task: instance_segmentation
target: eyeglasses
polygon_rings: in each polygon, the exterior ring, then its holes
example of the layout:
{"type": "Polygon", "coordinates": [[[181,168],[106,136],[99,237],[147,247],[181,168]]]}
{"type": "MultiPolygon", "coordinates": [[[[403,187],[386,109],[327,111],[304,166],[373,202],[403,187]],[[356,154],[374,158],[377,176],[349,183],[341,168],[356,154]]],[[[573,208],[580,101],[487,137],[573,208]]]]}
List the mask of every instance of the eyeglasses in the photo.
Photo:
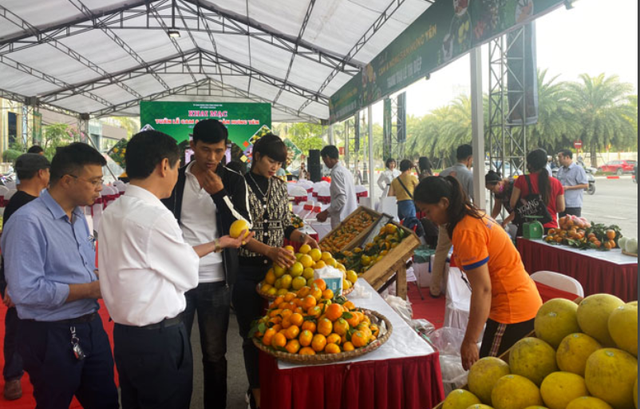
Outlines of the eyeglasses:
{"type": "Polygon", "coordinates": [[[70,176],[74,178],[75,179],[77,179],[85,181],[93,185],[94,189],[95,188],[102,186],[104,182],[104,179],[101,178],[96,180],[91,180],[83,178],[80,177],[72,174],[68,174],[68,176],[70,176]]]}

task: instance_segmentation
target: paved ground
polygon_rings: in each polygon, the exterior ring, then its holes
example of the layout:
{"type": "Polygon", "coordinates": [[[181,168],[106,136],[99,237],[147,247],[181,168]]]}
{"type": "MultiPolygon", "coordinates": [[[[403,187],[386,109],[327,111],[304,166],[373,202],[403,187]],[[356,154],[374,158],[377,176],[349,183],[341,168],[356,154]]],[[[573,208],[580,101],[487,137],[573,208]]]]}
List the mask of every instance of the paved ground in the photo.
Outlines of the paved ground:
{"type": "Polygon", "coordinates": [[[623,176],[619,179],[607,179],[604,177],[596,177],[596,191],[594,195],[585,195],[582,215],[590,221],[607,224],[617,224],[622,230],[622,234],[629,237],[638,237],[638,185],[632,181],[631,176],[623,176]]]}

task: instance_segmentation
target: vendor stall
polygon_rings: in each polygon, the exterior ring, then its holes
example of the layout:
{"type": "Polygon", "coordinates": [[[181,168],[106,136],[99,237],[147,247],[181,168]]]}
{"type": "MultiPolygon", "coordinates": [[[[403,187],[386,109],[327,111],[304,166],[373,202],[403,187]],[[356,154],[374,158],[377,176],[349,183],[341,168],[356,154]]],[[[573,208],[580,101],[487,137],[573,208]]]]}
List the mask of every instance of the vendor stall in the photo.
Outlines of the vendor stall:
{"type": "Polygon", "coordinates": [[[431,408],[444,398],[438,354],[430,345],[420,338],[365,280],[358,280],[356,290],[347,297],[358,306],[380,312],[389,319],[393,326],[393,332],[387,342],[376,350],[360,357],[336,364],[305,366],[279,361],[264,353],[260,356],[260,376],[263,408],[277,408],[281,409],[298,408],[316,409],[323,408],[431,408]]]}
{"type": "Polygon", "coordinates": [[[530,274],[542,270],[548,270],[564,274],[577,279],[584,288],[585,296],[597,293],[607,293],[615,295],[625,301],[637,300],[638,296],[637,286],[638,276],[637,258],[622,254],[620,249],[613,249],[608,251],[588,250],[582,250],[564,246],[551,245],[541,240],[530,240],[519,237],[517,241],[517,246],[526,269],[530,274]]]}

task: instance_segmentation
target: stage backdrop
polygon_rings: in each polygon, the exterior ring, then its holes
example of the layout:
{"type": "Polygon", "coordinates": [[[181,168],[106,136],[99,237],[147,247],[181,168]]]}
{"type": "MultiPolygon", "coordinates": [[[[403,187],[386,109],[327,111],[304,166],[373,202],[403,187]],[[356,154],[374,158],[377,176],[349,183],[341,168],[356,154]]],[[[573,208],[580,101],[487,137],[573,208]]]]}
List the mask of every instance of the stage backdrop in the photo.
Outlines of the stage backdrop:
{"type": "Polygon", "coordinates": [[[258,134],[262,127],[271,128],[271,105],[267,103],[227,103],[205,102],[175,102],[153,101],[141,101],[140,106],[140,126],[149,125],[154,129],[170,135],[180,143],[189,141],[189,137],[196,123],[204,119],[217,119],[225,124],[229,132],[229,139],[239,146],[243,151],[250,147],[252,137],[258,134]]]}

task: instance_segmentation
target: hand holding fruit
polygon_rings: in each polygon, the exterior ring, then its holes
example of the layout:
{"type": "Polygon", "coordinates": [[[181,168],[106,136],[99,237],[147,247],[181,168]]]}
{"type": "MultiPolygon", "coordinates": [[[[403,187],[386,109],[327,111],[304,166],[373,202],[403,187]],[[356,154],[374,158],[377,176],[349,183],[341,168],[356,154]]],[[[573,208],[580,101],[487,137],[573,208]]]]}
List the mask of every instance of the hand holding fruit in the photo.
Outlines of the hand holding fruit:
{"type": "Polygon", "coordinates": [[[304,234],[302,243],[303,245],[306,244],[310,246],[312,248],[319,248],[319,246],[316,240],[311,237],[310,235],[306,234],[304,234]]]}
{"type": "Polygon", "coordinates": [[[267,256],[275,263],[285,268],[289,268],[296,262],[296,258],[293,252],[283,248],[271,247],[268,252],[267,256]]]}
{"type": "Polygon", "coordinates": [[[234,238],[229,235],[220,237],[219,242],[219,246],[221,249],[228,248],[238,248],[246,243],[251,240],[255,233],[245,230],[244,229],[238,237],[234,238]]]}

